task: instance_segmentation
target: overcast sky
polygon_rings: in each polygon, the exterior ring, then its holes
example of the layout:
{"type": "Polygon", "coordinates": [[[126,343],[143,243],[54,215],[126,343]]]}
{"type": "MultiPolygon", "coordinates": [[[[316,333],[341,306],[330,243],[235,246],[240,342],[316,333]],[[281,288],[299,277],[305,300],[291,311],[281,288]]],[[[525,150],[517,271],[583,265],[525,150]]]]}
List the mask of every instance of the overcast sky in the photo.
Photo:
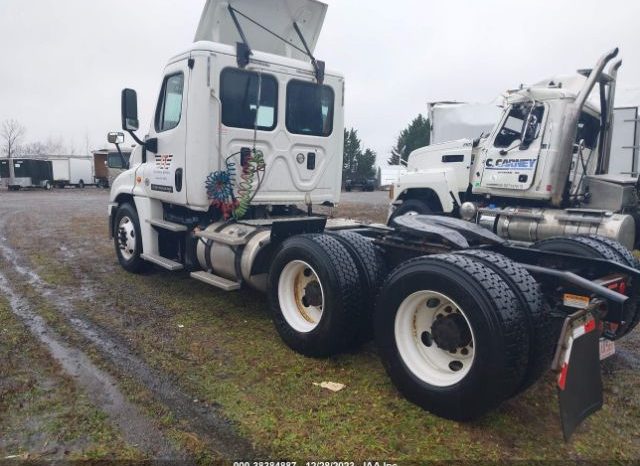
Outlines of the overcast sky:
{"type": "MultiPolygon", "coordinates": [[[[325,25],[316,50],[317,57],[326,61],[328,67],[346,75],[346,126],[356,126],[365,145],[378,152],[380,161],[385,160],[398,132],[417,114],[426,111],[426,102],[442,100],[489,102],[507,88],[592,66],[604,51],[619,45],[624,63],[619,75],[619,103],[640,105],[640,2],[635,0],[535,0],[526,2],[510,0],[394,0],[330,0],[325,25]]],[[[0,121],[13,117],[27,127],[25,142],[62,137],[82,153],[88,144],[91,150],[105,145],[106,132],[119,129],[119,92],[125,86],[138,90],[141,128],[146,128],[156,99],[163,67],[168,57],[190,46],[205,0],[0,0],[0,121]]]]}

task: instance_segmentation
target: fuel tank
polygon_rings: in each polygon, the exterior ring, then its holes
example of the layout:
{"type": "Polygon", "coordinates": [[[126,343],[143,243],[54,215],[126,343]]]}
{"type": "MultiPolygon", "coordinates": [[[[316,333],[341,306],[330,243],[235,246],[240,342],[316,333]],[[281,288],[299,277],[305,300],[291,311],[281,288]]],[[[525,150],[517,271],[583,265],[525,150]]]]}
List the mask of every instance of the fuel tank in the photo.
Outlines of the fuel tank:
{"type": "Polygon", "coordinates": [[[260,252],[270,245],[270,229],[246,224],[230,224],[222,222],[210,225],[204,231],[200,232],[196,250],[197,259],[203,270],[235,282],[243,282],[260,291],[266,291],[266,271],[256,271],[255,266],[260,252]]]}
{"type": "Polygon", "coordinates": [[[521,208],[513,207],[504,209],[492,208],[482,208],[478,210],[477,223],[504,238],[517,241],[534,242],[555,236],[581,235],[596,234],[616,240],[629,249],[633,249],[635,243],[636,229],[635,220],[631,215],[619,214],[600,210],[580,209],[565,209],[521,208]]]}

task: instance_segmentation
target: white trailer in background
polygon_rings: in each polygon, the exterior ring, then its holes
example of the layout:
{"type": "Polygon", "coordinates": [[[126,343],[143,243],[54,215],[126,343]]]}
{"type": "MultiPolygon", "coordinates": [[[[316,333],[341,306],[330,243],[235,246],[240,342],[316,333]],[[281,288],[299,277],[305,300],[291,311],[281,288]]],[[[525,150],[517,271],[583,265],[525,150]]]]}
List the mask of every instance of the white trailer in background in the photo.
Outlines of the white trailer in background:
{"type": "Polygon", "coordinates": [[[638,107],[636,106],[615,108],[613,115],[612,126],[613,130],[611,146],[611,155],[608,170],[609,174],[629,175],[638,176],[639,168],[639,162],[638,158],[640,146],[640,123],[638,107]]]}
{"type": "Polygon", "coordinates": [[[430,144],[435,144],[463,139],[472,139],[489,134],[499,120],[502,110],[497,103],[473,103],[449,101],[445,102],[433,102],[428,104],[428,116],[430,124],[430,144]]]}
{"type": "Polygon", "coordinates": [[[83,188],[88,185],[95,184],[93,170],[93,161],[89,158],[75,158],[69,157],[67,158],[61,158],[51,159],[53,170],[53,178],[54,186],[58,188],[63,188],[67,186],[73,186],[83,188]]]}

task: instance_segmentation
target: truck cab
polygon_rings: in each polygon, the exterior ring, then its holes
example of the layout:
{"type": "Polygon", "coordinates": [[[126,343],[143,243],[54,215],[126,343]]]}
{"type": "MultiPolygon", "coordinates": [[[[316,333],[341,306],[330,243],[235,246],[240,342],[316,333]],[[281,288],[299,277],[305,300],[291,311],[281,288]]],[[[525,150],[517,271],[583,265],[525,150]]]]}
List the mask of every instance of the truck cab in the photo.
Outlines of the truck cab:
{"type": "Polygon", "coordinates": [[[490,133],[475,140],[467,139],[437,144],[416,150],[409,156],[407,173],[399,179],[393,190],[389,221],[403,214],[444,213],[476,222],[509,239],[531,242],[562,234],[600,234],[617,240],[629,247],[635,244],[638,209],[637,180],[629,176],[623,179],[607,175],[611,145],[611,124],[617,72],[622,61],[614,61],[605,73],[605,68],[619,52],[615,49],[601,57],[594,69],[580,70],[574,75],[550,78],[526,87],[509,90],[504,95],[503,110],[499,120],[490,133]]]}
{"type": "Polygon", "coordinates": [[[206,177],[216,171],[229,168],[240,178],[242,166],[241,153],[244,147],[264,153],[266,169],[251,205],[309,204],[336,203],[339,199],[340,185],[343,115],[343,76],[326,70],[322,84],[317,83],[313,66],[292,46],[269,36],[243,17],[263,18],[275,32],[293,38],[292,23],[298,23],[312,51],[324,18],[324,10],[311,1],[291,17],[284,11],[266,14],[267,6],[254,2],[232,2],[249,44],[256,47],[245,66],[239,66],[236,42],[238,37],[225,2],[209,2],[203,14],[194,42],[185,52],[170,59],[163,72],[154,117],[145,139],[155,142],[155,152],[143,146],[133,151],[131,169],[113,183],[112,201],[122,194],[130,194],[199,211],[208,211],[211,204],[205,188],[206,177]]]}

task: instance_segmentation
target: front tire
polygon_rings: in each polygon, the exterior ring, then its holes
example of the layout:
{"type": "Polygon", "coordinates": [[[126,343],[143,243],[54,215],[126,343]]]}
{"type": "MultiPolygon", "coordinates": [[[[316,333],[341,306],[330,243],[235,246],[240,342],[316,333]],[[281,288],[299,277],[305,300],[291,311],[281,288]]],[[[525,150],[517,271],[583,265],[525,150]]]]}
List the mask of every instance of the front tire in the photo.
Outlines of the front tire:
{"type": "Polygon", "coordinates": [[[347,251],[336,239],[324,234],[295,236],[285,241],[276,253],[270,269],[268,280],[268,296],[274,325],[284,342],[292,349],[304,355],[314,357],[324,357],[339,353],[357,344],[356,333],[358,322],[357,313],[362,305],[362,286],[355,263],[347,251]]]}
{"type": "Polygon", "coordinates": [[[127,271],[133,273],[140,273],[144,268],[146,264],[141,257],[142,249],[142,241],[138,215],[136,210],[130,203],[125,203],[118,207],[115,219],[114,230],[114,244],[119,263],[127,271]]]}
{"type": "Polygon", "coordinates": [[[374,328],[378,352],[391,379],[400,392],[410,401],[439,416],[449,419],[463,421],[475,418],[494,408],[515,392],[522,382],[527,364],[530,337],[526,325],[526,319],[512,290],[497,274],[480,262],[469,257],[446,254],[414,259],[397,267],[387,279],[381,290],[374,318],[374,328]]]}
{"type": "Polygon", "coordinates": [[[392,214],[389,219],[388,224],[389,226],[393,226],[393,220],[397,217],[407,214],[418,215],[423,215],[432,213],[432,210],[427,203],[421,200],[417,199],[410,199],[404,201],[392,214]]]}

